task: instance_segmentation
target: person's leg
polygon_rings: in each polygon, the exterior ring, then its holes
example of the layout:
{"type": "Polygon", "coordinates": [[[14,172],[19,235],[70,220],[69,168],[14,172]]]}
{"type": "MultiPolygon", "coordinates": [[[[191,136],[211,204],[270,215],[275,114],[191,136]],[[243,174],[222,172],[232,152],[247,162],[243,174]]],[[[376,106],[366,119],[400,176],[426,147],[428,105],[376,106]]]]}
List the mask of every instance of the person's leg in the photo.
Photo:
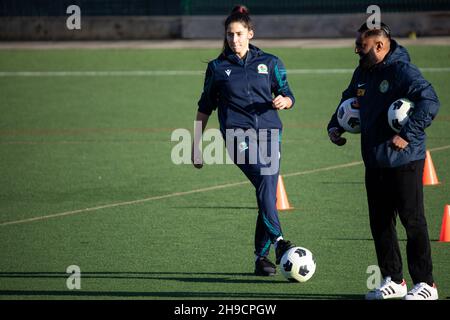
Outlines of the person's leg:
{"type": "Polygon", "coordinates": [[[420,160],[409,163],[409,164],[395,169],[395,189],[398,190],[396,199],[396,203],[401,221],[406,230],[407,238],[407,243],[406,247],[409,272],[414,284],[424,282],[431,286],[433,285],[432,267],[431,250],[427,224],[424,212],[423,194],[422,175],[423,177],[424,160],[420,160]]]}
{"type": "Polygon", "coordinates": [[[274,263],[268,259],[270,249],[272,242],[270,235],[267,231],[261,214],[258,214],[257,219],[256,226],[254,243],[255,247],[255,275],[267,276],[276,275],[276,267],[274,263]]]}
{"type": "MultiPolygon", "coordinates": [[[[285,241],[276,241],[282,238],[282,233],[277,211],[276,206],[276,195],[279,170],[280,152],[280,142],[276,134],[275,140],[270,134],[260,139],[260,134],[253,141],[251,136],[244,139],[246,143],[242,144],[242,138],[236,138],[235,143],[233,157],[234,162],[241,170],[251,182],[255,188],[256,197],[258,206],[258,213],[254,238],[255,244],[255,254],[256,258],[255,269],[255,273],[261,275],[270,275],[275,274],[275,266],[271,261],[267,259],[271,244],[277,244],[282,242],[282,245],[276,247],[276,252],[277,264],[280,255],[293,245],[289,242],[285,241]]],[[[228,151],[234,146],[227,146],[228,151]]]]}
{"type": "Polygon", "coordinates": [[[258,206],[258,214],[255,235],[255,255],[267,256],[270,248],[270,244],[274,243],[278,238],[282,236],[282,232],[277,210],[276,205],[276,193],[278,174],[271,176],[260,176],[255,186],[256,195],[258,206]]]}
{"type": "MultiPolygon", "coordinates": [[[[251,182],[255,188],[258,210],[255,232],[255,255],[265,257],[269,254],[270,245],[276,241],[282,234],[276,206],[276,196],[279,168],[279,158],[280,144],[278,138],[278,134],[275,138],[276,146],[272,141],[272,137],[270,133],[266,135],[250,136],[245,138],[246,148],[238,148],[244,139],[238,136],[234,141],[234,146],[233,160],[235,163],[251,182]],[[272,151],[277,156],[272,158],[272,151]],[[267,170],[271,168],[274,170],[267,170]]],[[[227,146],[228,149],[233,146],[227,146]]]]}
{"type": "Polygon", "coordinates": [[[254,239],[255,251],[255,255],[261,257],[267,257],[269,253],[272,242],[270,235],[266,230],[266,226],[263,220],[263,215],[259,213],[259,210],[258,213],[256,224],[255,235],[254,239]]]}
{"type": "Polygon", "coordinates": [[[403,278],[402,267],[402,261],[397,237],[396,226],[396,214],[394,206],[394,201],[395,193],[392,189],[391,169],[367,168],[365,177],[369,211],[370,227],[374,241],[378,264],[382,275],[385,278],[389,276],[394,281],[398,283],[402,282],[403,278]]]}

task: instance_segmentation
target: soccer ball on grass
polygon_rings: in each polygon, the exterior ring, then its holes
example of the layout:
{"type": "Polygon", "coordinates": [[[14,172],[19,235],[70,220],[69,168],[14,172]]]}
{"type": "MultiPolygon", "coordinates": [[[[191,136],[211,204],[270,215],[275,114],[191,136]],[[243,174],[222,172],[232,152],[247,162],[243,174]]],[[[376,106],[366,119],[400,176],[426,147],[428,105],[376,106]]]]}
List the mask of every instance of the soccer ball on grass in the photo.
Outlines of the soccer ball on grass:
{"type": "Polygon", "coordinates": [[[281,259],[280,264],[281,268],[281,272],[286,279],[293,282],[305,282],[309,280],[314,274],[316,269],[316,263],[313,255],[311,251],[303,247],[293,247],[285,252],[281,259]]]}

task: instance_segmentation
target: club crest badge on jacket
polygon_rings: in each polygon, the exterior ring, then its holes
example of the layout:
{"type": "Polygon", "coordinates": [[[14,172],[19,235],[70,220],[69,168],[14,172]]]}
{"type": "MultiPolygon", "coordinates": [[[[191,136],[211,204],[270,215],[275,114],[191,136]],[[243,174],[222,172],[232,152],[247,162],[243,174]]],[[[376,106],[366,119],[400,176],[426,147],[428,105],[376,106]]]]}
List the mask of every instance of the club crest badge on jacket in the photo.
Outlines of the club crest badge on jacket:
{"type": "Polygon", "coordinates": [[[266,65],[264,64],[259,64],[257,68],[258,69],[258,73],[261,74],[268,74],[268,69],[266,65]]]}

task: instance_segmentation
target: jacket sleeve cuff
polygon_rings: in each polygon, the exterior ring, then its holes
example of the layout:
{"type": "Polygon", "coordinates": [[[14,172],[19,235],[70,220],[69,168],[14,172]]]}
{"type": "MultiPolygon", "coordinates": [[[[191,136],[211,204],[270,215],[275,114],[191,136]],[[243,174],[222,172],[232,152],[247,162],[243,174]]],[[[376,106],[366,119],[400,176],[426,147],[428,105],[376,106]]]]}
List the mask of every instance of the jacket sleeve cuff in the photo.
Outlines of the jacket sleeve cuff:
{"type": "Polygon", "coordinates": [[[292,109],[295,103],[295,99],[293,95],[288,94],[284,96],[289,98],[290,98],[290,99],[292,102],[292,104],[289,109],[292,109]]]}
{"type": "Polygon", "coordinates": [[[212,110],[210,110],[210,109],[199,106],[197,111],[207,115],[211,115],[212,114],[212,110]]]}
{"type": "Polygon", "coordinates": [[[405,140],[409,143],[410,141],[409,136],[408,138],[407,132],[406,132],[403,130],[401,130],[398,134],[401,138],[405,140]]]}

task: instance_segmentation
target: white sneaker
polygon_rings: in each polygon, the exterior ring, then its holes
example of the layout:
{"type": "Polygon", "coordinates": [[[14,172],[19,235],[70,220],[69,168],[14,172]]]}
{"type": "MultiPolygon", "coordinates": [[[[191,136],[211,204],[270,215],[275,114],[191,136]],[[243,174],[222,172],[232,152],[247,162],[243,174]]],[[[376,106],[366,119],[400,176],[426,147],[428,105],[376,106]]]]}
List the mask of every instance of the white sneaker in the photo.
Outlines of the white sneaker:
{"type": "Polygon", "coordinates": [[[407,293],[407,287],[404,279],[400,285],[391,280],[389,276],[384,279],[379,288],[370,291],[366,294],[365,299],[368,300],[374,300],[393,299],[397,299],[405,297],[407,293]]]}
{"type": "Polygon", "coordinates": [[[437,289],[435,284],[434,283],[432,287],[426,283],[422,282],[417,284],[407,293],[407,294],[404,298],[404,300],[438,300],[438,294],[437,289]]]}

